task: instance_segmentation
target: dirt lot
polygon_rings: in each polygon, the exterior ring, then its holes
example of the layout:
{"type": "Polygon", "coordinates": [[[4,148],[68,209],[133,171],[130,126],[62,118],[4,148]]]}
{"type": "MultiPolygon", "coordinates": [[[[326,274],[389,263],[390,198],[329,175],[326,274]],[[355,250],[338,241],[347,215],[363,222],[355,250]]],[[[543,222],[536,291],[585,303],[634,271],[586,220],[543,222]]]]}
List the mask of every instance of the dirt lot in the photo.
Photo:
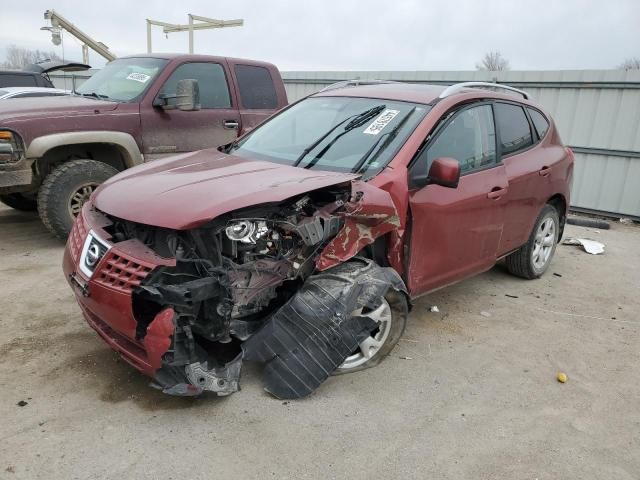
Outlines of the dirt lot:
{"type": "Polygon", "coordinates": [[[541,280],[525,281],[510,277],[501,267],[423,299],[415,305],[406,335],[383,365],[365,372],[332,378],[307,400],[278,402],[261,389],[259,368],[245,364],[241,391],[227,398],[170,398],[148,387],[147,380],[118,359],[82,321],[72,294],[61,273],[62,244],[48,235],[35,216],[0,207],[0,277],[1,293],[0,370],[0,478],[143,478],[206,479],[217,477],[240,478],[441,478],[580,479],[593,478],[640,479],[640,228],[616,224],[609,232],[569,226],[569,234],[589,236],[607,244],[606,255],[592,256],[570,246],[560,246],[550,272],[541,280]],[[567,372],[569,381],[562,385],[555,380],[557,371],[567,372]],[[440,314],[427,311],[431,304],[439,306],[440,314]]]}

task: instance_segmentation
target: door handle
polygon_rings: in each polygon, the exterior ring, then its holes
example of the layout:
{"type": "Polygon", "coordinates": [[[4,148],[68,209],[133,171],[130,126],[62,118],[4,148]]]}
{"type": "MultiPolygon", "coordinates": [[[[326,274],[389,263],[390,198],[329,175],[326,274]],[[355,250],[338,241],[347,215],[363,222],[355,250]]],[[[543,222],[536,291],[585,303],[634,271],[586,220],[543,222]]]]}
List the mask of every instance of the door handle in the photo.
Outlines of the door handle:
{"type": "Polygon", "coordinates": [[[551,168],[547,166],[543,166],[539,171],[539,175],[544,177],[548,176],[551,172],[551,168]]]}
{"type": "Polygon", "coordinates": [[[494,187],[491,191],[487,193],[487,198],[495,200],[499,200],[503,195],[507,193],[508,189],[506,188],[494,187]]]}
{"type": "Polygon", "coordinates": [[[239,127],[239,122],[234,120],[226,120],[223,122],[224,128],[229,129],[238,129],[239,127]]]}

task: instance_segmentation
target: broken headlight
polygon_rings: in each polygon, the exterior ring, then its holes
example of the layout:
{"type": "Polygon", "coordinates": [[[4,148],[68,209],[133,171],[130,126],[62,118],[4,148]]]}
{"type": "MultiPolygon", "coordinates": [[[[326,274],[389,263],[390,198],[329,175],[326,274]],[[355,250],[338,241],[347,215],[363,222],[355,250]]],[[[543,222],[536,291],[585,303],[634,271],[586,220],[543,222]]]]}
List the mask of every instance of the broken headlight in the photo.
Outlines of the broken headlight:
{"type": "Polygon", "coordinates": [[[21,138],[14,132],[7,130],[0,130],[0,164],[14,163],[21,159],[23,151],[23,144],[21,138]]]}
{"type": "Polygon", "coordinates": [[[227,226],[225,230],[226,235],[230,240],[250,244],[255,244],[257,240],[264,236],[269,230],[265,221],[239,220],[241,221],[236,221],[227,226]]]}

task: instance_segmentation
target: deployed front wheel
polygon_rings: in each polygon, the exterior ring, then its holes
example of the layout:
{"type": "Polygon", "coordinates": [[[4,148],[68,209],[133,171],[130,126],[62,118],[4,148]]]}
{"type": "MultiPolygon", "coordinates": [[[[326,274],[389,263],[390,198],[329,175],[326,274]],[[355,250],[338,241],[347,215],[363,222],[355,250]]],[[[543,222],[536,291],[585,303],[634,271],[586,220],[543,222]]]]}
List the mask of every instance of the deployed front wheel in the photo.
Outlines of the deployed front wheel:
{"type": "Polygon", "coordinates": [[[532,232],[526,244],[518,250],[510,255],[506,259],[506,266],[509,272],[517,276],[528,279],[532,279],[540,277],[547,269],[553,257],[558,239],[559,233],[559,218],[558,211],[552,206],[548,204],[542,209],[536,222],[532,232]]]}
{"type": "Polygon", "coordinates": [[[80,212],[82,207],[98,185],[117,173],[116,169],[104,163],[92,160],[73,160],[59,166],[46,177],[40,188],[38,195],[38,212],[45,226],[58,238],[66,239],[71,229],[75,218],[80,212]]]}

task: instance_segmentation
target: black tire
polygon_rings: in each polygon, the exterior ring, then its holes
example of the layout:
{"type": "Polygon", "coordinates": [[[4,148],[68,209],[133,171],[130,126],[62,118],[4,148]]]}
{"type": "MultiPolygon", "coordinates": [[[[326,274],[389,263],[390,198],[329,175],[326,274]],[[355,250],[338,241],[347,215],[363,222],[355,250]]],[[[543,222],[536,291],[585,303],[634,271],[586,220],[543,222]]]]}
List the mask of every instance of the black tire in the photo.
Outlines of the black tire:
{"type": "Polygon", "coordinates": [[[556,247],[560,230],[558,211],[551,205],[547,204],[543,208],[536,221],[533,229],[526,244],[521,247],[520,249],[506,257],[505,261],[508,271],[512,274],[519,277],[527,279],[532,279],[539,278],[548,268],[552,260],[556,247]],[[554,225],[555,236],[548,259],[545,261],[543,266],[536,266],[534,260],[534,250],[536,246],[536,237],[542,224],[549,219],[552,220],[554,225]]]}
{"type": "Polygon", "coordinates": [[[397,291],[390,288],[384,297],[391,308],[391,313],[392,319],[389,333],[382,347],[369,359],[361,365],[347,369],[339,368],[332,374],[337,375],[355,372],[370,368],[378,365],[385,357],[389,355],[404,333],[406,327],[408,316],[408,303],[406,295],[402,292],[397,291]]]}
{"type": "Polygon", "coordinates": [[[20,211],[37,211],[37,200],[33,197],[19,193],[11,193],[9,194],[0,195],[0,202],[1,202],[10,207],[20,211]]]}
{"type": "Polygon", "coordinates": [[[38,195],[38,212],[43,223],[57,238],[66,239],[72,227],[75,217],[71,210],[71,204],[75,207],[88,199],[80,200],[72,198],[82,190],[84,197],[89,189],[93,190],[98,185],[117,173],[116,169],[107,164],[92,160],[74,160],[65,163],[53,170],[45,179],[40,188],[38,195]]]}

